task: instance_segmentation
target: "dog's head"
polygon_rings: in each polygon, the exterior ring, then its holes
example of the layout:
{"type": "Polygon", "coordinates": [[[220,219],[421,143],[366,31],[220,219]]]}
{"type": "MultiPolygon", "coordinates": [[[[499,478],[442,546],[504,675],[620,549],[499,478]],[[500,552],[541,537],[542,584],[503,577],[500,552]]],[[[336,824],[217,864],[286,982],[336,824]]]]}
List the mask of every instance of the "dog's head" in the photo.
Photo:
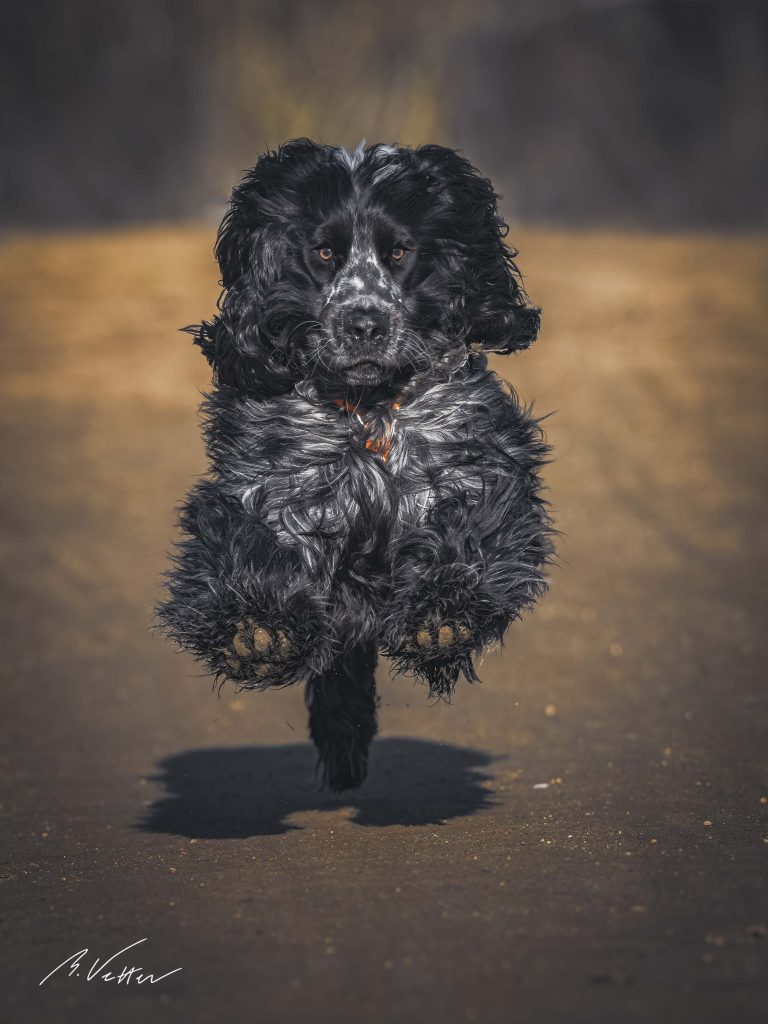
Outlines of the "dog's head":
{"type": "Polygon", "coordinates": [[[279,392],[308,377],[329,387],[400,386],[413,377],[441,367],[449,372],[464,361],[468,347],[505,353],[528,347],[536,337],[540,312],[528,304],[511,251],[502,242],[507,229],[498,213],[493,186],[456,152],[433,144],[415,149],[378,145],[353,153],[300,138],[264,155],[235,189],[215,245],[224,288],[218,320],[203,326],[199,341],[222,383],[263,394],[279,392]]]}

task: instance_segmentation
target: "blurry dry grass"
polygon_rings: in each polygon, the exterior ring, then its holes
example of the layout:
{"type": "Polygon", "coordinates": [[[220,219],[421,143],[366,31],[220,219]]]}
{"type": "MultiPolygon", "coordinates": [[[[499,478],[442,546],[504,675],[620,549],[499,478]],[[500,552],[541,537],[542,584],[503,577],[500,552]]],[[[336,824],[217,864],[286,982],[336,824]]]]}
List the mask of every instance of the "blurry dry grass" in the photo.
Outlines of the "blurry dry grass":
{"type": "Polygon", "coordinates": [[[219,132],[216,146],[204,149],[206,174],[216,193],[226,196],[233,176],[233,160],[239,156],[243,166],[253,163],[258,152],[275,147],[287,139],[303,136],[353,148],[361,141],[418,144],[450,137],[450,126],[446,124],[445,83],[452,70],[448,61],[449,41],[476,23],[480,13],[454,1],[418,6],[396,0],[392,4],[372,6],[363,13],[345,3],[303,8],[300,18],[242,19],[236,36],[220,43],[202,88],[217,99],[217,111],[210,121],[213,132],[219,132]]]}
{"type": "MultiPolygon", "coordinates": [[[[547,428],[557,450],[549,475],[565,535],[562,551],[595,542],[594,530],[626,560],[643,565],[652,546],[655,560],[682,569],[694,547],[708,559],[734,556],[743,548],[745,521],[761,522],[765,477],[762,455],[766,439],[766,246],[763,241],[723,237],[661,237],[528,231],[515,235],[531,294],[546,310],[541,340],[532,351],[497,367],[542,414],[557,409],[547,428]]],[[[2,421],[18,424],[61,423],[74,433],[70,472],[77,475],[84,445],[97,477],[81,501],[131,507],[158,543],[170,529],[172,507],[193,475],[204,469],[196,417],[199,394],[209,380],[208,368],[179,327],[211,315],[218,292],[210,228],[170,228],[75,235],[17,236],[0,251],[0,281],[5,327],[2,421]],[[130,438],[152,465],[127,467],[109,453],[130,438]]],[[[19,475],[26,473],[20,450],[6,452],[19,475]]],[[[47,454],[25,452],[35,463],[47,454]]]]}
{"type": "MultiPolygon", "coordinates": [[[[247,124],[254,120],[252,107],[256,98],[271,98],[260,111],[260,126],[271,145],[285,138],[308,136],[332,142],[341,134],[349,146],[360,140],[355,137],[361,120],[376,127],[376,138],[369,141],[428,140],[438,137],[443,128],[439,112],[439,83],[442,72],[437,44],[440,34],[422,36],[418,44],[418,59],[410,63],[396,58],[389,66],[377,67],[377,48],[388,43],[382,17],[357,24],[353,38],[348,37],[344,59],[332,58],[342,27],[324,16],[305,20],[298,27],[294,42],[302,58],[301,77],[286,52],[260,31],[240,36],[228,68],[232,75],[228,96],[247,124]]],[[[396,38],[389,43],[392,49],[398,46],[396,38]]],[[[451,9],[447,11],[447,23],[451,23],[451,9]]]]}

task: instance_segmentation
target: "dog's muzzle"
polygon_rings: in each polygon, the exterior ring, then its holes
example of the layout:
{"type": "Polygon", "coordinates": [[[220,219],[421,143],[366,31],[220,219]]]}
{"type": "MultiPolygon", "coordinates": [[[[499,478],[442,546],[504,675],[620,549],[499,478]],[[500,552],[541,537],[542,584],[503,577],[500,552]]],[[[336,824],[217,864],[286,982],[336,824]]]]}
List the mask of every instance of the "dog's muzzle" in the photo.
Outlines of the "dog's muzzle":
{"type": "Polygon", "coordinates": [[[340,331],[347,341],[361,347],[366,346],[372,349],[389,339],[392,325],[392,316],[389,310],[371,302],[354,304],[349,307],[341,307],[339,319],[340,331]]]}

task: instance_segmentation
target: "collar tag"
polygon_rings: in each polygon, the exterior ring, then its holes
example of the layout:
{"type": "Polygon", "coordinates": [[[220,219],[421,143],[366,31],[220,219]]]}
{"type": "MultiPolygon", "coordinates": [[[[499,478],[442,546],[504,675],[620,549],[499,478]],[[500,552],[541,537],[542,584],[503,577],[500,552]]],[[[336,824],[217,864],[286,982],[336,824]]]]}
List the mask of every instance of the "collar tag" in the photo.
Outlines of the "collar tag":
{"type": "Polygon", "coordinates": [[[400,408],[400,401],[393,401],[389,407],[389,419],[384,434],[377,436],[371,435],[371,423],[360,414],[356,405],[344,399],[334,399],[334,403],[339,409],[344,411],[350,416],[355,418],[362,428],[365,436],[364,445],[366,449],[379,456],[386,463],[390,455],[396,428],[395,415],[400,408]]]}

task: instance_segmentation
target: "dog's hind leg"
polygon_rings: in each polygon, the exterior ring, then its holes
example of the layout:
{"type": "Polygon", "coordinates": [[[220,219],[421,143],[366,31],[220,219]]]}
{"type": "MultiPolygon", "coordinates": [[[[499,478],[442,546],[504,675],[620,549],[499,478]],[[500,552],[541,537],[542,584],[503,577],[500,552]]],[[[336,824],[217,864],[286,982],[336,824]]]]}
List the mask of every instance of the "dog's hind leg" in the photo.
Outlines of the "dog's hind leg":
{"type": "Polygon", "coordinates": [[[318,769],[323,783],[334,792],[360,787],[366,776],[369,746],[377,731],[375,677],[377,651],[375,641],[369,641],[349,648],[340,655],[325,672],[312,674],[308,679],[305,698],[309,713],[309,732],[318,752],[318,769]]]}

